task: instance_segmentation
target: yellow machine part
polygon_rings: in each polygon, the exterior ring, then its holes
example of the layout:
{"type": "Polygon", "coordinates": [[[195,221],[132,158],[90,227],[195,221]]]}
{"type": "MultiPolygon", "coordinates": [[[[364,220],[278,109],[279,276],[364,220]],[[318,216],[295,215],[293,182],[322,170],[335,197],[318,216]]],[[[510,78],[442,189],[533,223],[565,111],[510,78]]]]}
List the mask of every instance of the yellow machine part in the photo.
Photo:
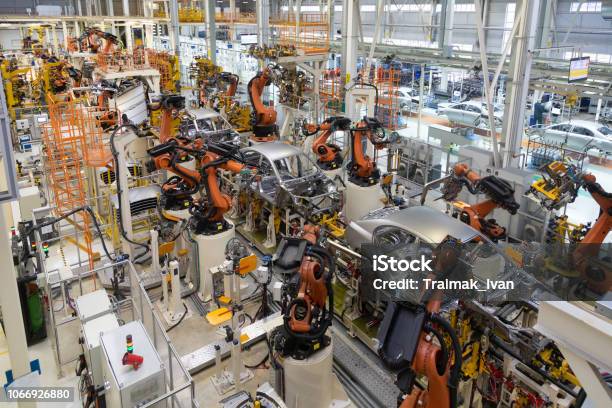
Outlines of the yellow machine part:
{"type": "Polygon", "coordinates": [[[246,257],[240,259],[239,266],[239,274],[243,277],[249,273],[254,271],[257,267],[257,255],[253,254],[246,257]]]}
{"type": "MultiPolygon", "coordinates": [[[[161,124],[161,110],[152,110],[150,120],[151,118],[151,125],[155,127],[159,127],[161,124]]],[[[181,121],[181,119],[182,118],[178,117],[173,119],[172,124],[172,133],[174,134],[178,133],[178,131],[181,121]]]]}
{"type": "Polygon", "coordinates": [[[471,347],[471,348],[466,351],[463,356],[464,363],[462,369],[464,376],[471,378],[476,378],[480,373],[480,369],[483,367],[481,363],[480,342],[474,342],[471,347]]]}
{"type": "Polygon", "coordinates": [[[336,238],[342,238],[345,233],[345,228],[341,227],[339,221],[339,217],[338,212],[332,216],[326,214],[321,218],[320,225],[321,225],[329,230],[330,234],[336,238]]]}
{"type": "Polygon", "coordinates": [[[229,104],[229,107],[225,107],[225,111],[227,118],[228,122],[239,132],[245,132],[250,131],[252,127],[251,122],[251,109],[246,105],[242,105],[239,103],[234,101],[229,104]]]}
{"type": "Polygon", "coordinates": [[[219,325],[231,319],[233,315],[232,311],[227,308],[223,307],[218,309],[211,312],[207,313],[206,318],[208,322],[212,325],[219,325]]]}
{"type": "Polygon", "coordinates": [[[535,190],[542,194],[546,197],[551,200],[556,201],[560,199],[560,191],[558,187],[551,185],[544,179],[539,179],[530,186],[535,190]]]}

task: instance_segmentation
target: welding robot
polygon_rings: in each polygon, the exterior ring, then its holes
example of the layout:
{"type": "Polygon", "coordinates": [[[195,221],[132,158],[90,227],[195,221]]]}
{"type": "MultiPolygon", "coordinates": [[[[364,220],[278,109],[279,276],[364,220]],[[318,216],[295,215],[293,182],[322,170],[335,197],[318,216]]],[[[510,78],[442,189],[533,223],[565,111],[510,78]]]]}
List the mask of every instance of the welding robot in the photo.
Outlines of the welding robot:
{"type": "Polygon", "coordinates": [[[377,152],[389,144],[385,136],[385,131],[380,121],[376,118],[364,117],[350,130],[351,152],[350,160],[347,165],[346,200],[345,214],[348,220],[357,220],[369,212],[382,206],[386,196],[379,183],[381,179],[381,173],[377,166],[377,152]],[[367,153],[370,148],[374,152],[370,157],[367,153]]]}
{"type": "MultiPolygon", "coordinates": [[[[409,302],[389,302],[377,336],[378,352],[385,365],[397,372],[396,384],[402,393],[397,400],[399,408],[456,408],[458,404],[457,388],[462,364],[462,352],[457,335],[448,321],[440,315],[441,294],[435,291],[423,294],[424,302],[420,304],[409,302]],[[424,377],[428,380],[426,387],[420,386],[419,377],[424,377]]],[[[431,279],[442,279],[449,274],[457,263],[461,252],[461,243],[451,237],[447,237],[434,251],[434,270],[431,279]]]]}
{"type": "Polygon", "coordinates": [[[316,408],[331,407],[334,379],[332,372],[333,357],[331,339],[327,334],[327,329],[332,325],[334,301],[331,282],[335,269],[335,261],[333,255],[320,245],[321,227],[308,224],[304,227],[300,236],[283,238],[272,260],[274,270],[285,277],[281,297],[281,311],[284,323],[270,334],[270,346],[281,358],[271,353],[271,363],[277,376],[276,389],[290,408],[294,408],[297,400],[300,406],[308,406],[316,408]]]}
{"type": "Polygon", "coordinates": [[[256,74],[249,82],[247,86],[247,90],[251,104],[253,108],[252,115],[252,121],[253,134],[250,140],[256,143],[268,142],[276,140],[280,137],[278,127],[276,123],[277,117],[277,113],[273,107],[264,105],[262,97],[263,97],[264,89],[272,83],[273,71],[277,66],[272,64],[256,74]]]}
{"type": "Polygon", "coordinates": [[[173,123],[175,119],[185,107],[185,97],[177,94],[170,94],[166,95],[163,95],[159,103],[150,108],[154,111],[160,110],[159,131],[159,141],[163,144],[169,141],[174,135],[173,123]]]}
{"type": "Polygon", "coordinates": [[[481,177],[464,163],[457,163],[454,168],[452,176],[446,181],[442,189],[442,199],[448,202],[452,202],[454,217],[480,231],[492,240],[497,241],[506,238],[506,229],[498,224],[495,219],[486,218],[495,208],[501,208],[513,215],[517,213],[519,206],[514,197],[514,190],[508,182],[496,176],[492,175],[481,177]],[[479,203],[471,205],[460,201],[455,200],[465,186],[472,195],[485,194],[487,199],[479,203]]]}
{"type": "Polygon", "coordinates": [[[612,290],[612,275],[609,258],[600,259],[599,254],[601,245],[605,240],[612,227],[612,193],[606,192],[593,174],[583,172],[573,165],[555,161],[543,167],[544,173],[543,178],[534,182],[527,193],[536,196],[544,207],[550,210],[557,210],[576,199],[580,188],[584,188],[600,207],[599,217],[583,236],[573,253],[570,268],[576,270],[584,281],[588,289],[597,294],[605,294],[612,290]]]}
{"type": "Polygon", "coordinates": [[[111,33],[102,31],[103,30],[91,27],[85,30],[79,39],[79,44],[81,44],[81,51],[88,50],[93,53],[111,54],[121,47],[121,43],[117,36],[111,33]]]}
{"type": "Polygon", "coordinates": [[[317,158],[317,164],[321,170],[325,172],[328,177],[333,178],[341,168],[343,163],[343,153],[340,147],[333,143],[329,143],[328,140],[337,131],[346,131],[350,130],[351,120],[345,117],[335,116],[325,119],[321,125],[303,123],[302,128],[302,134],[307,137],[317,135],[312,144],[312,150],[317,158]]]}
{"type": "Polygon", "coordinates": [[[200,146],[197,138],[195,145],[182,145],[180,139],[173,139],[168,142],[151,148],[148,152],[152,159],[147,166],[150,171],[159,170],[168,170],[176,175],[168,179],[162,186],[163,195],[187,206],[190,215],[189,224],[198,247],[198,257],[200,276],[200,287],[199,294],[204,301],[210,300],[212,284],[210,273],[210,269],[220,264],[225,260],[224,253],[225,246],[235,235],[234,225],[223,217],[231,209],[231,198],[220,190],[217,171],[221,169],[236,173],[240,172],[245,169],[245,165],[232,158],[232,151],[225,150],[224,146],[200,146]],[[186,153],[195,157],[197,164],[196,169],[190,169],[180,164],[181,157],[186,153]],[[202,189],[206,190],[203,198],[196,199],[192,196],[202,189]]]}

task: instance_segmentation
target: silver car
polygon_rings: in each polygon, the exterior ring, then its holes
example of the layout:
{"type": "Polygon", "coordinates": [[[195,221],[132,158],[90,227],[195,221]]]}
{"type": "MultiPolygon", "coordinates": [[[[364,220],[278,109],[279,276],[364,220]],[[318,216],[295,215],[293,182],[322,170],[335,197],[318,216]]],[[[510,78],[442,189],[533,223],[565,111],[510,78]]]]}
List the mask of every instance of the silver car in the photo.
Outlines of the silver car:
{"type": "Polygon", "coordinates": [[[249,187],[262,198],[279,208],[291,207],[298,210],[305,216],[309,216],[327,212],[335,212],[339,210],[340,200],[340,194],[337,190],[335,183],[322,172],[317,165],[304,154],[302,150],[294,146],[280,142],[267,142],[240,149],[240,153],[244,162],[248,165],[258,168],[258,176],[250,182],[249,187]]]}
{"type": "MultiPolygon", "coordinates": [[[[437,210],[423,206],[417,206],[402,209],[394,208],[386,208],[374,211],[362,219],[349,223],[344,237],[348,245],[367,259],[371,259],[369,255],[387,255],[399,259],[418,259],[423,256],[430,260],[434,253],[434,249],[443,242],[452,242],[454,247],[461,246],[458,262],[447,276],[459,279],[474,279],[482,283],[494,281],[514,281],[514,289],[502,288],[492,288],[470,294],[473,300],[484,302],[496,302],[513,299],[527,299],[537,289],[546,292],[543,287],[534,277],[518,267],[498,246],[481,233],[468,225],[437,210]]],[[[385,280],[399,280],[410,277],[418,280],[431,277],[431,272],[424,271],[411,273],[393,271],[389,269],[385,272],[378,271],[374,272],[368,268],[362,268],[360,291],[366,299],[376,299],[381,295],[373,287],[373,280],[377,278],[385,280]]],[[[388,299],[421,303],[423,292],[411,290],[386,291],[388,299]]],[[[454,294],[445,291],[444,295],[447,300],[454,294]]]]}
{"type": "Polygon", "coordinates": [[[407,111],[414,110],[418,107],[420,99],[418,94],[418,90],[409,88],[401,88],[391,91],[383,91],[380,97],[383,101],[386,99],[396,99],[401,111],[407,111]]]}
{"type": "MultiPolygon", "coordinates": [[[[456,103],[444,106],[442,103],[438,109],[438,114],[441,115],[446,116],[450,122],[467,126],[489,128],[489,114],[485,104],[472,101],[465,101],[467,102],[456,103]]],[[[494,114],[495,128],[497,129],[502,127],[503,117],[503,108],[498,106],[494,106],[494,114]]]]}
{"type": "Polygon", "coordinates": [[[599,123],[581,120],[573,120],[575,121],[559,123],[542,128],[534,128],[529,132],[540,136],[543,142],[550,144],[563,144],[570,148],[581,151],[593,149],[597,149],[608,155],[612,154],[612,129],[599,123]]]}

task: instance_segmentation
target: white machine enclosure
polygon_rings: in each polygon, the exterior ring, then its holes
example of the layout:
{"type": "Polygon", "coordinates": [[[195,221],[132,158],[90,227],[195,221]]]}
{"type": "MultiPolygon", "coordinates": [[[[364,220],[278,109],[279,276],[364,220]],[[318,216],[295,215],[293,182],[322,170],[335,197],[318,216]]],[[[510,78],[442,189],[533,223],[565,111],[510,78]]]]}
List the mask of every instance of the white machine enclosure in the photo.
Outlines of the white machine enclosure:
{"type": "Polygon", "coordinates": [[[42,207],[43,203],[40,192],[38,186],[32,186],[19,189],[19,209],[21,216],[21,221],[27,221],[32,220],[32,212],[34,209],[42,207]]]}
{"type": "MultiPolygon", "coordinates": [[[[138,407],[159,397],[166,392],[164,366],[141,321],[132,321],[112,331],[102,333],[100,337],[100,345],[106,362],[104,366],[104,378],[107,388],[105,392],[106,404],[110,407],[138,407]],[[126,335],[131,335],[133,342],[133,353],[143,357],[143,364],[136,370],[130,365],[122,365],[122,358],[126,351],[126,335]]],[[[167,403],[164,399],[153,406],[159,408],[166,407],[167,403]]]]}
{"type": "Polygon", "coordinates": [[[134,124],[139,125],[147,119],[147,110],[146,97],[143,84],[141,83],[123,92],[109,100],[109,106],[114,106],[120,113],[127,115],[128,119],[134,124]]]}
{"type": "Polygon", "coordinates": [[[100,335],[105,332],[114,330],[120,327],[117,319],[113,312],[88,321],[82,324],[82,330],[84,354],[89,371],[94,385],[96,389],[104,385],[103,369],[105,361],[102,357],[100,346],[100,335]]]}
{"type": "Polygon", "coordinates": [[[108,296],[104,288],[81,296],[76,299],[76,307],[79,318],[82,324],[88,321],[112,312],[112,306],[108,296]]]}

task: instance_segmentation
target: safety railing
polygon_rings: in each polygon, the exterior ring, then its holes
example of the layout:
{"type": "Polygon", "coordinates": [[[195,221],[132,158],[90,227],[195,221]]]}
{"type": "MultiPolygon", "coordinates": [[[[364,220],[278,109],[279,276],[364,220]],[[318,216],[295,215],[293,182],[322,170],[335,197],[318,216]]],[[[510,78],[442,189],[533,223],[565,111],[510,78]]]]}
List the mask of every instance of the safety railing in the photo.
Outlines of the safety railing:
{"type": "MultiPolygon", "coordinates": [[[[195,398],[195,388],[193,380],[181,362],[180,356],[173,345],[157,315],[145,289],[142,278],[129,260],[117,261],[106,258],[99,261],[101,265],[89,270],[88,264],[79,258],[78,262],[69,265],[72,272],[71,277],[57,268],[47,269],[42,249],[40,231],[36,231],[37,247],[36,255],[41,273],[45,275],[46,284],[44,289],[49,301],[48,321],[54,354],[58,369],[58,375],[62,378],[66,365],[76,361],[81,353],[79,338],[80,321],[69,309],[75,309],[76,291],[80,296],[96,290],[96,276],[100,274],[119,272],[124,274],[125,280],[129,281],[129,295],[110,296],[113,311],[121,324],[137,320],[141,321],[151,341],[163,364],[166,386],[164,394],[142,406],[147,408],[165,400],[172,403],[167,406],[182,407],[200,407],[195,398]],[[62,307],[56,307],[60,301],[62,307]]],[[[59,236],[46,242],[60,241],[66,236],[60,232],[59,236]]]]}
{"type": "Polygon", "coordinates": [[[299,17],[294,13],[281,13],[270,18],[270,26],[273,27],[276,34],[273,40],[276,44],[283,45],[290,45],[294,46],[303,54],[307,55],[327,53],[330,49],[329,26],[329,16],[325,13],[299,13],[299,17]]]}

